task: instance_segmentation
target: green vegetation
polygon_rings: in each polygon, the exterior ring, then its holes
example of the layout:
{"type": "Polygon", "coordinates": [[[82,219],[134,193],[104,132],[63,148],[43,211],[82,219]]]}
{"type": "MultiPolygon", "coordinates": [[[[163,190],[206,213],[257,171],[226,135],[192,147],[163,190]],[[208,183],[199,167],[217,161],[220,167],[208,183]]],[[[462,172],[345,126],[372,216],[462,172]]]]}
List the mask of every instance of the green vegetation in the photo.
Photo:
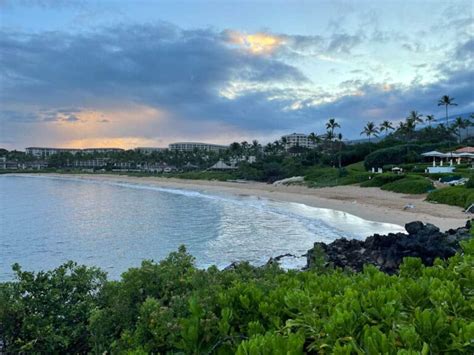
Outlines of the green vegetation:
{"type": "Polygon", "coordinates": [[[398,174],[385,173],[381,174],[378,174],[374,176],[369,180],[365,182],[364,182],[359,186],[364,187],[380,187],[384,185],[404,178],[406,176],[403,174],[398,174]]]}
{"type": "Polygon", "coordinates": [[[340,169],[334,168],[327,168],[315,167],[307,170],[305,177],[305,181],[309,187],[326,187],[342,185],[347,185],[364,182],[369,179],[370,173],[364,172],[354,169],[348,169],[344,168],[340,169]]]}
{"type": "Polygon", "coordinates": [[[463,186],[454,186],[433,191],[427,196],[427,200],[435,202],[440,203],[457,206],[464,208],[468,208],[472,204],[474,203],[474,189],[463,186]]]}
{"type": "Polygon", "coordinates": [[[258,268],[243,263],[232,269],[220,271],[214,267],[205,270],[195,269],[192,258],[183,247],[158,264],[145,260],[139,268],[133,268],[124,273],[120,281],[107,281],[102,271],[68,263],[52,271],[33,273],[23,271],[15,265],[16,281],[0,284],[0,351],[11,353],[29,352],[38,353],[131,353],[135,354],[176,352],[192,354],[300,354],[304,352],[350,354],[434,354],[443,353],[472,354],[474,334],[473,285],[474,239],[463,244],[464,252],[446,261],[437,260],[432,267],[424,267],[419,259],[406,257],[398,275],[387,275],[368,265],[361,274],[319,267],[315,270],[285,272],[274,265],[258,268]]]}
{"type": "Polygon", "coordinates": [[[191,171],[189,172],[185,172],[177,174],[165,174],[164,177],[172,177],[184,179],[203,180],[212,180],[225,181],[230,180],[236,178],[232,173],[216,171],[191,171]]]}
{"type": "Polygon", "coordinates": [[[408,176],[403,178],[386,184],[381,187],[382,190],[385,190],[399,193],[414,194],[422,194],[430,191],[434,189],[433,184],[430,180],[422,177],[416,176],[408,176]]]}

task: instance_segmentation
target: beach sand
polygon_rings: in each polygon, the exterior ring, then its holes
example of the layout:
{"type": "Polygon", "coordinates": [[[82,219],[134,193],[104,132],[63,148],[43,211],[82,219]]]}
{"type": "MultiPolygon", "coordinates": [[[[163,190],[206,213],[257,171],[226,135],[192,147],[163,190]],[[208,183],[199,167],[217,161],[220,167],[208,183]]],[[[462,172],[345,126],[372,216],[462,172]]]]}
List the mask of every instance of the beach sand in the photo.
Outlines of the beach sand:
{"type": "Polygon", "coordinates": [[[426,195],[412,195],[400,194],[382,190],[378,188],[362,188],[354,185],[323,188],[310,188],[295,185],[289,186],[281,185],[277,186],[256,182],[226,182],[202,180],[188,180],[172,178],[150,177],[135,177],[123,175],[102,174],[98,175],[86,174],[31,174],[36,176],[41,175],[53,177],[108,181],[152,185],[168,188],[178,188],[210,193],[224,193],[236,195],[248,195],[280,201],[302,203],[310,206],[337,210],[352,214],[367,220],[395,224],[402,226],[406,223],[418,220],[438,226],[442,231],[463,226],[471,216],[464,213],[462,209],[458,207],[432,203],[425,201],[426,195]],[[403,206],[410,204],[416,206],[412,209],[403,210],[403,206]]]}

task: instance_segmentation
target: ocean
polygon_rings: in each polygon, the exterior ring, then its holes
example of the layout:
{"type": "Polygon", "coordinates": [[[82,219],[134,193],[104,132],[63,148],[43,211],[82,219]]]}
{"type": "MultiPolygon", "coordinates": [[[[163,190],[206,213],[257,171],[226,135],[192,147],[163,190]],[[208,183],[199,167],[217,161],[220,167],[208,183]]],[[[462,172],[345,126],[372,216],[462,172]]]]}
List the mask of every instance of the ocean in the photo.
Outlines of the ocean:
{"type": "Polygon", "coordinates": [[[181,189],[162,188],[142,183],[133,183],[28,175],[0,175],[0,281],[12,280],[11,264],[19,263],[24,270],[36,271],[53,269],[69,259],[81,264],[99,267],[108,273],[110,278],[116,279],[129,268],[139,266],[143,259],[161,260],[184,244],[194,257],[197,266],[204,268],[214,265],[222,268],[234,262],[247,261],[255,265],[262,265],[271,257],[289,253],[299,257],[283,259],[282,266],[288,268],[299,268],[305,264],[305,258],[301,256],[317,241],[329,242],[341,237],[362,239],[372,234],[403,231],[402,226],[368,221],[343,212],[312,207],[302,204],[275,201],[256,197],[206,193],[181,189]]]}

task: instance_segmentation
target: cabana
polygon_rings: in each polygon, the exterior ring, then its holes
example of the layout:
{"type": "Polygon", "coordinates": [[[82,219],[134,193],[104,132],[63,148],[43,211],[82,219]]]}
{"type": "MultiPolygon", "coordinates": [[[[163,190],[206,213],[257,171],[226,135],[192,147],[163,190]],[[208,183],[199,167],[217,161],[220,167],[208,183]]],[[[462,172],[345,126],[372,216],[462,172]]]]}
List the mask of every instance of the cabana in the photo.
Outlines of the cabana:
{"type": "Polygon", "coordinates": [[[454,171],[453,162],[453,158],[455,157],[455,153],[444,153],[437,151],[429,151],[431,152],[422,153],[421,156],[429,158],[433,158],[433,163],[432,167],[428,167],[428,173],[450,173],[454,171]],[[449,166],[443,166],[443,159],[447,159],[446,160],[447,163],[449,158],[449,166]],[[439,158],[439,166],[436,165],[436,158],[439,158]]]}
{"type": "Polygon", "coordinates": [[[218,161],[218,162],[206,170],[232,170],[237,169],[237,167],[229,165],[225,163],[221,160],[218,161]]]}
{"type": "Polygon", "coordinates": [[[422,153],[421,155],[424,157],[431,158],[432,156],[433,160],[433,167],[436,167],[436,158],[440,158],[440,166],[443,166],[443,158],[448,158],[449,156],[449,154],[440,152],[438,151],[429,151],[431,152],[422,153]]]}

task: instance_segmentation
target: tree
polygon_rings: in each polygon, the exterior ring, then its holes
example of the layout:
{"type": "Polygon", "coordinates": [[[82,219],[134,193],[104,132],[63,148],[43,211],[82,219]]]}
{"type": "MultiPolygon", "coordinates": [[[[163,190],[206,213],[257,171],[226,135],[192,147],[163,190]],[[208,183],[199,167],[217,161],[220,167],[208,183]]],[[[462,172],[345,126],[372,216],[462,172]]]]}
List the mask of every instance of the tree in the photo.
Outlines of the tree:
{"type": "Polygon", "coordinates": [[[332,136],[334,136],[334,132],[336,128],[340,128],[341,126],[336,121],[334,118],[330,118],[326,124],[326,128],[330,131],[331,131],[332,136]]]}
{"type": "Polygon", "coordinates": [[[407,120],[410,120],[414,123],[415,127],[417,123],[423,123],[422,114],[421,114],[417,111],[411,111],[408,117],[407,116],[407,120]]]}
{"type": "Polygon", "coordinates": [[[456,102],[455,104],[454,101],[455,99],[448,96],[449,95],[444,95],[439,99],[438,104],[438,106],[445,106],[446,114],[446,127],[448,127],[448,106],[457,106],[456,102]]]}
{"type": "Polygon", "coordinates": [[[379,131],[374,122],[368,122],[361,133],[360,133],[361,135],[365,134],[369,138],[369,142],[370,144],[371,136],[378,136],[376,135],[380,132],[379,131]]]}
{"type": "Polygon", "coordinates": [[[425,121],[428,122],[429,126],[430,128],[431,126],[431,122],[432,122],[436,120],[434,115],[427,115],[425,121]]]}
{"type": "Polygon", "coordinates": [[[469,127],[474,126],[473,120],[472,122],[471,119],[474,119],[474,114],[471,113],[469,117],[465,120],[466,126],[466,138],[469,138],[469,127]]]}
{"type": "Polygon", "coordinates": [[[385,131],[387,135],[390,130],[394,130],[394,128],[391,122],[387,120],[385,120],[380,124],[379,131],[381,132],[385,131]]]}
{"type": "Polygon", "coordinates": [[[343,137],[341,133],[337,134],[336,138],[335,138],[338,143],[338,164],[340,170],[342,167],[341,157],[342,155],[342,143],[343,137]]]}
{"type": "Polygon", "coordinates": [[[321,137],[316,134],[313,132],[312,132],[308,135],[308,139],[315,145],[321,142],[321,137]]]}
{"type": "Polygon", "coordinates": [[[462,129],[464,129],[468,127],[467,123],[468,121],[463,119],[462,117],[457,117],[455,120],[454,125],[453,123],[452,127],[455,131],[457,130],[456,136],[457,134],[458,138],[458,142],[461,142],[461,133],[462,129]]]}

